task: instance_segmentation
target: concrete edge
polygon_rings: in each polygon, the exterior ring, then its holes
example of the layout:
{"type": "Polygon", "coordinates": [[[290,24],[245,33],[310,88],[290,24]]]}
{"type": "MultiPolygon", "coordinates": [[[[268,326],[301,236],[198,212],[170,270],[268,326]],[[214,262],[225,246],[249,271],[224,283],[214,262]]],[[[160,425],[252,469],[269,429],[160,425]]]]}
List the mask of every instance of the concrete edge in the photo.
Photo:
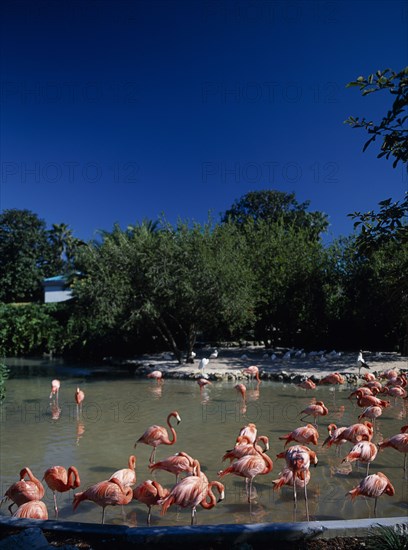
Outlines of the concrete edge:
{"type": "Polygon", "coordinates": [[[406,533],[408,529],[408,517],[376,518],[371,519],[337,520],[290,523],[230,524],[212,525],[145,527],[134,527],[74,522],[65,522],[50,520],[44,521],[40,520],[0,517],[0,533],[12,529],[20,530],[35,527],[63,538],[86,538],[102,540],[106,542],[114,540],[123,543],[150,546],[180,547],[181,544],[193,544],[200,547],[210,545],[230,547],[237,544],[247,543],[256,544],[268,544],[272,541],[284,541],[291,542],[318,539],[330,539],[336,537],[367,537],[377,526],[390,527],[403,525],[406,533]]]}

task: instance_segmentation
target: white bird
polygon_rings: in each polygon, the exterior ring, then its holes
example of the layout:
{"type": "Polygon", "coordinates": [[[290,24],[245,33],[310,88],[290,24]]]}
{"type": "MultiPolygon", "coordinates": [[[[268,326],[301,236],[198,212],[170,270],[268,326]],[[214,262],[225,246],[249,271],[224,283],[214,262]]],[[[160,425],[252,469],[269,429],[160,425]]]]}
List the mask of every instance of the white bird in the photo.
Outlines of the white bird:
{"type": "Polygon", "coordinates": [[[367,369],[371,369],[370,368],[364,360],[362,353],[362,350],[360,350],[358,356],[357,361],[357,365],[359,369],[359,375],[360,377],[360,372],[363,367],[367,369]]]}
{"type": "Polygon", "coordinates": [[[216,359],[218,356],[218,350],[216,349],[211,353],[209,358],[212,359],[216,359]]]}
{"type": "Polygon", "coordinates": [[[200,361],[198,368],[202,373],[202,377],[208,379],[208,375],[204,372],[205,368],[208,364],[209,363],[209,359],[207,358],[202,358],[200,361]]]}

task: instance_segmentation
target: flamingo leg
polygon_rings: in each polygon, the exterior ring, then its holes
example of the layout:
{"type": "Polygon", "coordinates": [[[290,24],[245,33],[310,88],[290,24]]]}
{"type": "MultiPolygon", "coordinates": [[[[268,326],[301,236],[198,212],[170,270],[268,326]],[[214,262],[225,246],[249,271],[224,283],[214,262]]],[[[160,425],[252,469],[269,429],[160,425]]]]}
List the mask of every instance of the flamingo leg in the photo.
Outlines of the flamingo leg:
{"type": "Polygon", "coordinates": [[[56,493],[57,492],[53,491],[54,503],[55,517],[58,518],[58,509],[57,502],[56,493]]]}
{"type": "Polygon", "coordinates": [[[194,522],[196,514],[196,507],[194,507],[192,508],[191,519],[191,525],[194,525],[194,522]]]}
{"type": "Polygon", "coordinates": [[[366,478],[369,474],[369,470],[370,462],[367,463],[366,474],[366,478]]]}
{"type": "Polygon", "coordinates": [[[105,506],[103,506],[102,517],[102,522],[100,523],[104,524],[105,514],[105,506]]]}
{"type": "Polygon", "coordinates": [[[156,447],[153,447],[153,449],[149,459],[149,463],[152,464],[156,463],[155,462],[155,459],[156,447]]]}
{"type": "Polygon", "coordinates": [[[149,506],[148,509],[147,521],[147,525],[151,526],[150,525],[151,517],[151,512],[152,506],[149,506]]]}
{"type": "Polygon", "coordinates": [[[294,480],[293,486],[294,488],[294,498],[295,510],[297,506],[297,499],[296,482],[295,475],[293,476],[294,480]]]}
{"type": "Polygon", "coordinates": [[[376,512],[377,502],[378,498],[375,498],[374,513],[375,518],[376,516],[376,512]]]}
{"type": "Polygon", "coordinates": [[[308,500],[307,493],[306,479],[305,478],[304,489],[304,493],[305,501],[306,511],[307,519],[308,523],[310,521],[309,516],[308,500]]]}

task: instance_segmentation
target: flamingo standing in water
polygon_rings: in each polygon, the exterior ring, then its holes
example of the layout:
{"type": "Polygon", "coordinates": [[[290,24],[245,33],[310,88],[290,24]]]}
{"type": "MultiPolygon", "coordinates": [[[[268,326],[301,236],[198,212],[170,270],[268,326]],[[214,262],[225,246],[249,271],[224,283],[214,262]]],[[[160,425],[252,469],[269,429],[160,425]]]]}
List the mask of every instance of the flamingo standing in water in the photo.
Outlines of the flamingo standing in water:
{"type": "Polygon", "coordinates": [[[136,458],[134,455],[130,455],[128,461],[128,468],[124,468],[116,471],[111,475],[108,481],[112,481],[113,478],[118,479],[124,488],[135,485],[136,483],[136,473],[135,469],[136,465],[136,458]]]}
{"type": "Polygon", "coordinates": [[[74,495],[73,508],[75,511],[80,503],[85,500],[89,500],[94,502],[98,505],[102,507],[102,524],[104,524],[105,512],[106,506],[124,505],[129,503],[133,497],[133,492],[131,487],[123,487],[119,480],[112,478],[110,481],[106,480],[98,483],[90,487],[84,492],[77,493],[74,495]]]}
{"type": "Polygon", "coordinates": [[[151,517],[151,511],[153,506],[158,505],[159,500],[161,500],[167,497],[169,493],[168,489],[162,487],[162,485],[156,481],[146,480],[133,489],[133,499],[141,502],[147,506],[148,508],[147,525],[150,525],[151,517]]]}
{"type": "Polygon", "coordinates": [[[265,453],[263,453],[261,448],[254,443],[255,454],[250,455],[246,455],[231,464],[224,470],[218,471],[218,476],[222,477],[229,474],[233,474],[245,478],[247,483],[249,480],[248,502],[251,503],[253,481],[257,475],[266,475],[272,470],[273,466],[272,459],[265,453]]]}
{"type": "Polygon", "coordinates": [[[358,496],[364,496],[372,498],[375,498],[374,515],[376,514],[377,500],[384,493],[392,497],[395,493],[395,489],[386,475],[379,471],[377,474],[373,474],[366,477],[360,481],[359,485],[347,493],[353,501],[358,496]]]}
{"type": "Polygon", "coordinates": [[[328,375],[324,377],[319,381],[319,385],[322,384],[329,384],[333,385],[340,384],[344,384],[345,382],[345,378],[340,374],[336,372],[328,375]]]}
{"type": "MultiPolygon", "coordinates": [[[[239,441],[233,449],[229,450],[223,455],[222,460],[230,459],[230,463],[231,462],[236,459],[240,459],[244,456],[257,454],[257,452],[253,445],[246,436],[239,436],[239,441]]],[[[269,437],[260,435],[256,439],[257,444],[260,440],[264,445],[264,449],[261,448],[261,452],[267,452],[269,449],[269,437]]]]}
{"type": "Polygon", "coordinates": [[[287,468],[292,471],[294,496],[295,508],[296,510],[297,502],[297,488],[296,477],[303,481],[305,503],[306,509],[307,521],[309,521],[309,514],[307,492],[307,480],[311,462],[316,466],[318,461],[316,453],[306,446],[300,445],[296,445],[289,448],[284,452],[277,455],[277,458],[285,458],[286,462],[287,468]]]}
{"type": "Polygon", "coordinates": [[[180,452],[156,463],[149,465],[149,470],[154,471],[157,469],[163,470],[175,474],[176,476],[176,484],[179,480],[178,478],[181,473],[194,474],[194,460],[191,456],[184,452],[180,452]]]}
{"type": "Polygon", "coordinates": [[[204,387],[208,385],[212,385],[212,382],[204,378],[199,378],[197,381],[198,386],[199,384],[200,389],[200,393],[201,393],[204,387]]]}
{"type": "Polygon", "coordinates": [[[337,425],[333,423],[330,423],[327,428],[329,434],[321,446],[325,446],[327,444],[328,447],[331,447],[334,443],[337,447],[339,450],[339,446],[347,442],[347,440],[341,438],[341,434],[348,428],[346,427],[337,427],[337,425]]]}
{"type": "Polygon", "coordinates": [[[404,466],[403,466],[405,477],[407,476],[407,466],[408,440],[408,425],[401,427],[400,433],[393,436],[385,440],[379,445],[379,449],[381,450],[388,447],[393,448],[398,451],[404,454],[404,466]]]}
{"type": "Polygon", "coordinates": [[[287,434],[278,438],[281,440],[285,440],[285,447],[292,441],[294,441],[303,444],[311,444],[318,445],[318,440],[319,434],[315,426],[311,424],[307,424],[306,426],[299,427],[287,434]]]}
{"type": "Polygon", "coordinates": [[[28,518],[33,519],[48,520],[48,512],[45,503],[39,500],[34,500],[25,503],[19,506],[12,516],[12,517],[17,518],[28,518]]]}
{"type": "Polygon", "coordinates": [[[375,444],[371,442],[367,441],[361,441],[353,446],[351,450],[341,462],[352,462],[357,461],[367,465],[366,476],[368,476],[369,469],[370,463],[374,461],[377,455],[378,450],[375,444]]]}
{"type": "Polygon", "coordinates": [[[308,389],[314,389],[316,388],[316,384],[310,378],[305,380],[298,384],[298,387],[300,387],[307,390],[308,389]]]}
{"type": "Polygon", "coordinates": [[[56,379],[55,379],[51,381],[51,392],[49,398],[52,399],[53,399],[53,397],[58,405],[58,400],[60,385],[60,380],[56,379]]]}
{"type": "Polygon", "coordinates": [[[256,366],[250,366],[244,369],[243,369],[242,373],[250,375],[250,379],[252,380],[255,378],[259,384],[261,381],[261,380],[259,376],[259,368],[256,366]]]}
{"type": "Polygon", "coordinates": [[[177,435],[175,430],[170,423],[170,419],[173,417],[176,418],[178,424],[182,421],[177,411],[172,411],[167,418],[167,424],[169,427],[172,435],[172,439],[169,438],[168,433],[166,428],[161,426],[155,425],[149,427],[144,433],[136,442],[134,446],[136,449],[137,443],[143,443],[152,446],[153,448],[152,452],[149,459],[149,463],[151,464],[155,462],[155,455],[157,446],[161,444],[170,445],[174,445],[177,440],[177,435]]]}
{"type": "MultiPolygon", "coordinates": [[[[302,410],[300,414],[304,414],[306,416],[313,416],[315,420],[315,425],[317,425],[317,420],[318,416],[324,416],[328,414],[328,410],[327,408],[322,401],[318,401],[315,403],[310,405],[303,410],[302,410]]],[[[300,421],[304,421],[303,417],[300,421]]]]}
{"type": "Polygon", "coordinates": [[[11,514],[12,512],[11,508],[16,503],[18,507],[29,501],[41,500],[45,494],[44,488],[40,480],[36,478],[28,467],[24,467],[20,472],[20,480],[9,487],[5,493],[4,498],[9,499],[13,501],[8,508],[11,514]],[[27,481],[24,479],[27,475],[29,479],[27,481]]]}
{"type": "Polygon", "coordinates": [[[82,414],[82,404],[84,400],[85,396],[84,392],[78,387],[77,388],[75,394],[75,399],[77,406],[77,418],[79,418],[79,413],[81,412],[82,414]]]}
{"type": "Polygon", "coordinates": [[[62,493],[78,487],[80,486],[80,479],[78,471],[74,466],[69,467],[67,471],[63,466],[53,466],[45,471],[43,478],[48,487],[53,491],[54,503],[55,517],[58,517],[58,510],[56,492],[62,493]]]}
{"type": "Polygon", "coordinates": [[[147,375],[147,378],[155,379],[157,382],[157,384],[159,384],[163,383],[163,376],[162,372],[158,370],[154,370],[147,375]]]}
{"type": "Polygon", "coordinates": [[[224,486],[215,480],[209,483],[207,478],[201,471],[201,467],[199,461],[195,459],[194,463],[195,475],[184,478],[172,488],[168,496],[158,502],[163,506],[161,512],[163,516],[172,504],[176,504],[183,508],[191,508],[191,525],[193,525],[196,514],[196,507],[200,505],[205,508],[211,508],[215,505],[217,501],[212,491],[212,486],[216,487],[219,493],[219,497],[218,502],[224,499],[224,486]],[[210,503],[206,502],[208,497],[210,497],[210,503]]]}
{"type": "Polygon", "coordinates": [[[373,434],[373,426],[371,422],[365,421],[366,422],[354,424],[348,427],[340,433],[336,435],[332,443],[336,443],[340,440],[346,440],[354,444],[355,444],[363,440],[371,441],[373,434]]]}
{"type": "Polygon", "coordinates": [[[383,411],[382,407],[378,406],[369,406],[364,410],[362,414],[358,416],[358,420],[362,420],[364,418],[368,418],[374,423],[376,418],[377,418],[382,415],[382,411],[383,411]]]}

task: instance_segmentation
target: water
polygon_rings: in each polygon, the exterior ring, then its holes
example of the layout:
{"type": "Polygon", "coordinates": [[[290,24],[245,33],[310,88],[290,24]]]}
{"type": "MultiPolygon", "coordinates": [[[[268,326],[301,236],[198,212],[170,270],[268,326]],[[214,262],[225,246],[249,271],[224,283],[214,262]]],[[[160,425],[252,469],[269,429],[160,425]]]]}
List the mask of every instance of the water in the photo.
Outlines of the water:
{"type": "MultiPolygon", "coordinates": [[[[340,426],[355,423],[361,411],[348,397],[353,388],[345,386],[341,388],[320,387],[310,393],[293,385],[262,381],[258,393],[253,385],[248,392],[247,408],[244,412],[232,382],[218,382],[201,392],[195,381],[167,380],[159,387],[155,381],[125,376],[88,377],[89,369],[72,369],[48,362],[28,367],[26,360],[13,367],[13,377],[7,383],[7,397],[1,408],[1,441],[0,474],[2,495],[17,478],[21,468],[28,465],[40,480],[45,470],[54,465],[77,466],[81,477],[81,490],[108,477],[117,469],[126,467],[129,455],[136,454],[137,483],[153,478],[170,489],[174,483],[174,475],[161,471],[151,474],[147,466],[152,448],[140,443],[134,450],[134,443],[151,424],[166,425],[167,414],[174,409],[178,411],[183,421],[176,427],[177,443],[173,446],[161,446],[157,448],[156,461],[182,450],[199,459],[209,479],[217,479],[217,472],[228,464],[220,459],[225,451],[232,448],[240,428],[249,422],[256,422],[259,434],[270,436],[270,455],[274,462],[273,472],[255,479],[256,496],[250,507],[247,501],[244,479],[232,475],[222,478],[226,488],[226,499],[211,510],[198,509],[198,523],[205,524],[302,521],[306,519],[304,502],[301,498],[295,514],[291,488],[285,487],[279,492],[273,491],[271,482],[284,466],[284,461],[276,458],[285,443],[277,438],[301,425],[299,414],[315,397],[325,402],[330,414],[319,420],[319,443],[317,450],[319,464],[312,469],[308,492],[311,519],[322,520],[373,517],[374,500],[359,497],[353,504],[345,495],[365,476],[365,465],[342,464],[341,460],[351,448],[351,443],[342,446],[338,457],[335,449],[321,446],[327,435],[327,425],[332,422],[340,426]],[[62,381],[59,400],[60,412],[51,410],[49,398],[51,379],[57,376],[62,381]],[[77,384],[86,392],[82,415],[78,419],[74,397],[77,384]]],[[[387,517],[408,515],[408,481],[404,479],[403,455],[391,448],[378,453],[369,473],[381,471],[387,475],[395,487],[395,497],[383,496],[378,501],[377,516],[387,517]]],[[[373,442],[377,443],[399,432],[401,426],[408,423],[408,403],[398,399],[377,421],[373,442]]],[[[82,502],[75,513],[72,509],[73,491],[58,495],[61,520],[100,523],[102,510],[92,502],[82,502]]],[[[133,500],[122,512],[121,507],[107,507],[105,522],[113,524],[145,525],[147,508],[133,500]]],[[[187,525],[190,520],[190,510],[179,510],[173,505],[164,517],[156,506],[153,510],[152,525],[187,525]]],[[[44,500],[48,507],[50,520],[54,517],[52,494],[47,488],[44,500]]],[[[3,504],[0,514],[8,514],[7,506],[3,504]]]]}

